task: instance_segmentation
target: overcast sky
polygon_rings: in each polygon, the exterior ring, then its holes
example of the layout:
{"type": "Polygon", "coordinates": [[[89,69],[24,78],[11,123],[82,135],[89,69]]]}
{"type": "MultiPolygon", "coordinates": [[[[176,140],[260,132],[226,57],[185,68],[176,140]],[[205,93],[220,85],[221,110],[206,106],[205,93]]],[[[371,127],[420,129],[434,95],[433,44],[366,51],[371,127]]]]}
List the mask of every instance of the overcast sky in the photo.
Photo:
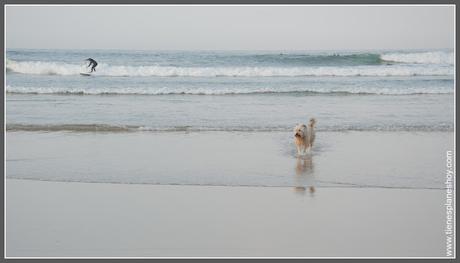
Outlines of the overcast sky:
{"type": "Polygon", "coordinates": [[[122,49],[183,50],[326,50],[367,49],[407,49],[454,48],[454,6],[448,6],[6,6],[6,40],[7,48],[122,49]]]}

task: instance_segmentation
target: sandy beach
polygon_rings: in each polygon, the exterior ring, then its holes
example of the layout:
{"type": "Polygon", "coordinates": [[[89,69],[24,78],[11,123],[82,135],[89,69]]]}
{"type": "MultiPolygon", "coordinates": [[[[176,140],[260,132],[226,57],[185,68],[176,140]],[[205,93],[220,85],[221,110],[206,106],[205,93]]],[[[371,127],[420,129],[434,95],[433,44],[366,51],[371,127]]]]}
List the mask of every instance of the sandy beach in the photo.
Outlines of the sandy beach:
{"type": "Polygon", "coordinates": [[[426,190],[327,188],[317,189],[314,195],[296,193],[292,188],[271,187],[167,186],[46,182],[7,179],[7,256],[34,257],[101,257],[105,256],[120,257],[408,257],[441,257],[445,254],[443,229],[444,217],[443,203],[444,192],[439,190],[426,190]]]}
{"type": "Polygon", "coordinates": [[[443,152],[452,142],[452,132],[417,133],[327,132],[318,134],[317,145],[311,156],[297,160],[290,133],[249,133],[213,132],[143,133],[7,132],[7,256],[14,257],[88,256],[145,257],[418,257],[441,257],[445,255],[445,220],[443,180],[442,166],[443,152]]]}

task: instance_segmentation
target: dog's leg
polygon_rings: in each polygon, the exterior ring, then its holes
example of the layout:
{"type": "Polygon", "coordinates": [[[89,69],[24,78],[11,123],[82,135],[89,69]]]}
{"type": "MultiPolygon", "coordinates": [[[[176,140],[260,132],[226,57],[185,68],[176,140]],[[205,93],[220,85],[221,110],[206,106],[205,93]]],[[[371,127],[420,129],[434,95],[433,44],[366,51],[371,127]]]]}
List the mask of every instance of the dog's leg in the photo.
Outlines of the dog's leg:
{"type": "Polygon", "coordinates": [[[297,145],[297,151],[299,157],[302,153],[302,146],[301,145],[297,145]]]}

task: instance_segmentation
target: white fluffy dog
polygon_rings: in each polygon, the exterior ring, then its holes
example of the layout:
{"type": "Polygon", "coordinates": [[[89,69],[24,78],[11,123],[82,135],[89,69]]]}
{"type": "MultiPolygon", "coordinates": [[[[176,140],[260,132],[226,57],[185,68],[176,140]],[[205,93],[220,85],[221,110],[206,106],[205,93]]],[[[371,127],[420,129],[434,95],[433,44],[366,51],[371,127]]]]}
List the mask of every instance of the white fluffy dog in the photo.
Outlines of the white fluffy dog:
{"type": "Polygon", "coordinates": [[[299,124],[295,126],[294,131],[294,141],[296,145],[298,154],[303,155],[308,151],[306,150],[310,151],[315,139],[315,128],[316,120],[312,117],[309,122],[308,126],[304,124],[299,124]]]}

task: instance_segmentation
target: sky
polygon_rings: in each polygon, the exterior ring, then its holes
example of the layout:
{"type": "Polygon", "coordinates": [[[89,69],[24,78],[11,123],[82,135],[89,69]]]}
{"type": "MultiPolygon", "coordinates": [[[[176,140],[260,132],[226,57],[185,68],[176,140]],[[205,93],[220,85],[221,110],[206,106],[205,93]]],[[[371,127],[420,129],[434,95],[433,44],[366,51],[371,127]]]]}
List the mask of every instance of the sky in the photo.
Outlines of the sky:
{"type": "Polygon", "coordinates": [[[354,50],[377,49],[433,49],[454,47],[455,6],[286,6],[18,6],[6,5],[6,48],[69,49],[122,49],[145,50],[354,50]]]}

